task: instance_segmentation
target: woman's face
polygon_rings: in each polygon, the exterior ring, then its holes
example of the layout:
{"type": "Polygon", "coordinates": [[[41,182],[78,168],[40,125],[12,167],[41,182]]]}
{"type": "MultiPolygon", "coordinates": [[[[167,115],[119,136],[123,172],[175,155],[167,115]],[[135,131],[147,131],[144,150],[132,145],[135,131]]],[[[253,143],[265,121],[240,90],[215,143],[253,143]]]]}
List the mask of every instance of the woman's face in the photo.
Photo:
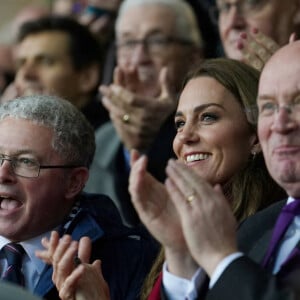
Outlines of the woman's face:
{"type": "Polygon", "coordinates": [[[213,78],[205,76],[195,78],[189,81],[185,87],[180,97],[175,120],[177,131],[173,144],[174,150],[178,158],[189,166],[195,169],[198,174],[209,181],[212,185],[218,183],[222,184],[226,182],[238,171],[245,165],[249,158],[252,149],[257,140],[256,135],[252,133],[244,112],[241,106],[233,95],[226,88],[213,78]]]}

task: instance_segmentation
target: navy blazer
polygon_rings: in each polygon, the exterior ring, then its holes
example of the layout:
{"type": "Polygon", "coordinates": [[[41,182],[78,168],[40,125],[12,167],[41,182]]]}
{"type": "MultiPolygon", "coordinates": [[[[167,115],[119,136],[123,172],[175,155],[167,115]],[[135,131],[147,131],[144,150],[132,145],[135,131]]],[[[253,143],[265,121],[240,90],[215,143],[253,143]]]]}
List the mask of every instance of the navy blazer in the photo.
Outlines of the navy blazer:
{"type": "MultiPolygon", "coordinates": [[[[208,293],[206,299],[213,300],[221,299],[240,300],[291,300],[300,299],[300,259],[298,256],[297,260],[291,261],[283,265],[282,269],[289,268],[290,274],[283,279],[281,276],[272,275],[271,271],[265,270],[260,265],[263,259],[270,241],[273,229],[279,214],[286,201],[286,200],[274,204],[249,218],[244,222],[239,230],[238,235],[239,248],[248,255],[236,260],[228,266],[214,286],[208,293]]],[[[298,243],[298,250],[300,246],[298,243]]]]}
{"type": "MultiPolygon", "coordinates": [[[[78,240],[83,236],[89,236],[92,240],[92,254],[91,261],[99,258],[102,262],[102,267],[103,275],[109,286],[110,290],[110,295],[112,300],[128,300],[139,299],[140,290],[142,283],[150,268],[157,253],[158,247],[156,243],[142,227],[133,229],[126,227],[122,224],[120,216],[116,208],[110,199],[103,195],[84,194],[80,196],[78,209],[72,212],[72,217],[65,220],[60,229],[60,235],[66,233],[71,235],[73,239],[78,240]]],[[[57,291],[51,279],[53,269],[52,266],[46,266],[33,293],[47,299],[52,300],[59,299],[57,291]]]]}

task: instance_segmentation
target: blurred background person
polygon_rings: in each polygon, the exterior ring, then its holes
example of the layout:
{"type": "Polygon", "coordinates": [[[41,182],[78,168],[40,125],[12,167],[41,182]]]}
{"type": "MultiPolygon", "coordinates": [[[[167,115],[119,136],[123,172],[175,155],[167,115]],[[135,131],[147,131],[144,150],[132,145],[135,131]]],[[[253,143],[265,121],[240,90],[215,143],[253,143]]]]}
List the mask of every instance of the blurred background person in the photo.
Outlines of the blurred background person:
{"type": "Polygon", "coordinates": [[[259,0],[255,1],[249,0],[216,0],[215,18],[218,22],[220,36],[226,57],[246,61],[261,71],[264,64],[275,51],[281,46],[287,44],[292,33],[296,33],[296,36],[300,36],[300,2],[297,0],[289,0],[285,1],[275,0],[259,0]]]}
{"type": "Polygon", "coordinates": [[[49,15],[50,11],[46,6],[29,4],[24,6],[20,8],[9,23],[4,26],[0,35],[1,36],[0,41],[0,96],[4,91],[14,79],[15,73],[14,52],[14,48],[18,31],[20,27],[24,22],[42,17],[43,16],[49,15]]]}
{"type": "Polygon", "coordinates": [[[1,102],[8,101],[14,97],[32,94],[51,94],[59,96],[66,99],[72,103],[83,112],[95,129],[104,123],[108,120],[108,114],[97,97],[98,87],[101,77],[101,69],[102,53],[101,48],[97,40],[87,28],[76,21],[68,17],[49,16],[24,23],[21,27],[18,36],[15,54],[16,73],[15,80],[10,89],[2,97],[1,102]]]}
{"type": "Polygon", "coordinates": [[[100,88],[103,97],[102,101],[109,113],[111,121],[96,132],[96,154],[90,170],[90,177],[85,190],[91,192],[100,192],[110,195],[120,210],[124,221],[129,225],[137,225],[139,221],[130,200],[128,191],[129,163],[129,152],[133,147],[149,155],[149,170],[158,180],[163,181],[165,177],[165,166],[168,159],[174,155],[171,145],[175,132],[173,122],[173,116],[177,104],[178,94],[181,87],[182,80],[189,68],[202,58],[202,39],[194,13],[190,6],[182,0],[126,0],[121,3],[118,17],[116,21],[116,40],[118,64],[114,73],[114,83],[100,88]]]}

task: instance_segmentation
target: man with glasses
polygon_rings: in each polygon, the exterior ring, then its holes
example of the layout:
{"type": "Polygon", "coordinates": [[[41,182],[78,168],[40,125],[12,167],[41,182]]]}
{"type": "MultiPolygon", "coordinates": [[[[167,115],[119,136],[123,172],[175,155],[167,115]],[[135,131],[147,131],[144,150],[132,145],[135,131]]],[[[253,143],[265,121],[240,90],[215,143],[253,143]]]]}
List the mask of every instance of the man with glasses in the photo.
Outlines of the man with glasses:
{"type": "Polygon", "coordinates": [[[108,284],[112,299],[137,299],[142,278],[146,275],[156,252],[152,241],[141,230],[130,230],[123,226],[118,212],[110,200],[103,195],[89,195],[81,192],[89,175],[89,166],[93,158],[95,146],[93,129],[83,115],[70,102],[51,96],[28,96],[7,102],[0,107],[0,271],[1,279],[21,285],[35,294],[47,299],[59,299],[56,289],[51,281],[52,267],[44,263],[35,256],[35,251],[43,249],[41,242],[42,237],[49,237],[52,230],[56,230],[60,236],[66,234],[71,235],[74,240],[79,240],[83,235],[92,239],[92,259],[101,259],[103,275],[108,284]],[[11,253],[17,254],[17,259],[11,262],[11,253]]]}
{"type": "Polygon", "coordinates": [[[300,8],[300,2],[297,0],[289,0],[285,1],[275,0],[216,0],[217,5],[218,23],[220,35],[224,50],[227,57],[240,60],[244,60],[250,63],[258,69],[262,68],[264,64],[269,58],[279,47],[288,43],[291,34],[294,32],[298,35],[300,34],[299,20],[300,8]]]}
{"type": "Polygon", "coordinates": [[[114,73],[114,84],[100,87],[103,97],[103,103],[110,115],[111,122],[98,130],[96,134],[96,142],[97,146],[95,158],[91,167],[91,175],[85,189],[90,192],[101,192],[109,195],[116,203],[126,223],[133,226],[138,223],[137,216],[131,203],[128,191],[129,161],[129,151],[133,148],[149,156],[149,171],[162,182],[165,177],[165,166],[168,159],[173,156],[172,141],[175,134],[175,129],[173,123],[173,116],[177,103],[177,96],[181,86],[181,82],[189,68],[197,62],[201,56],[201,49],[202,43],[196,19],[191,7],[185,2],[181,0],[126,0],[121,3],[118,17],[116,21],[116,36],[117,58],[118,63],[114,73]]]}

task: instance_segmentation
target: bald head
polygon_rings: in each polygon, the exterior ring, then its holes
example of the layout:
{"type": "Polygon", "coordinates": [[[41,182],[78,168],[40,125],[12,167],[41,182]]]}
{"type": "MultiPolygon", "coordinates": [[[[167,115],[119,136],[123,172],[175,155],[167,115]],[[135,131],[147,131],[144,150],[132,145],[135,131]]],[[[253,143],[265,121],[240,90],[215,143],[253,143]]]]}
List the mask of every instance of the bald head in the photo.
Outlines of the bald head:
{"type": "Polygon", "coordinates": [[[269,60],[262,72],[259,85],[258,98],[257,102],[259,110],[258,127],[258,134],[268,169],[275,181],[285,189],[290,196],[296,197],[300,197],[300,41],[296,41],[278,50],[269,60]]]}

